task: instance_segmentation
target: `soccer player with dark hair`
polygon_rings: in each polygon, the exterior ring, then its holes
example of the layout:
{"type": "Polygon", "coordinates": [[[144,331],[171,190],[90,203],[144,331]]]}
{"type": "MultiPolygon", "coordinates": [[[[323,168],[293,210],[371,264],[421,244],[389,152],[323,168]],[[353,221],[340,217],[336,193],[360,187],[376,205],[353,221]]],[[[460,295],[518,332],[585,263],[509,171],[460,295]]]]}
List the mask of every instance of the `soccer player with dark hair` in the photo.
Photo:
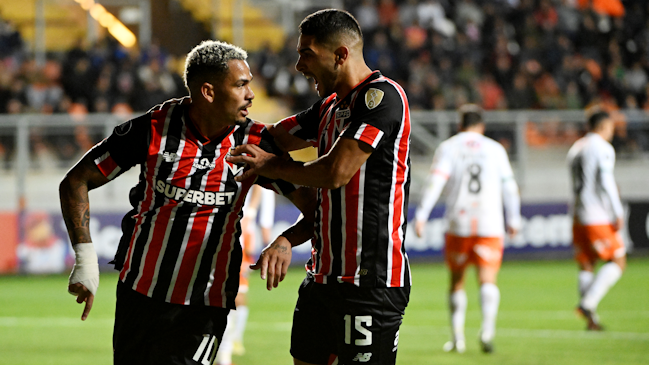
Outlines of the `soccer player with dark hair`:
{"type": "Polygon", "coordinates": [[[306,110],[281,121],[269,129],[280,147],[287,152],[315,145],[319,158],[306,163],[275,158],[252,145],[239,147],[233,151],[229,161],[248,163],[252,168],[246,173],[256,173],[272,178],[278,177],[296,184],[318,188],[318,204],[314,225],[303,224],[305,234],[299,235],[297,225],[265,248],[257,264],[270,290],[285,276],[285,264],[290,261],[290,248],[312,237],[312,257],[306,265],[307,275],[301,286],[294,314],[291,341],[291,352],[295,364],[328,364],[335,360],[340,364],[395,364],[400,326],[409,297],[411,281],[409,265],[404,244],[410,176],[410,112],[405,92],[397,83],[370,69],[363,60],[363,35],[355,18],[345,11],[326,9],[311,14],[302,21],[297,48],[299,56],[295,69],[315,81],[316,89],[322,99],[306,110]]]}
{"type": "Polygon", "coordinates": [[[448,223],[444,253],[446,263],[451,271],[450,279],[449,304],[452,334],[452,340],[443,345],[445,351],[464,352],[466,348],[464,330],[467,305],[467,297],[464,287],[465,270],[468,265],[473,264],[477,267],[482,315],[480,342],[483,352],[492,352],[500,297],[500,292],[496,282],[503,257],[505,225],[510,236],[515,235],[520,226],[520,200],[517,185],[505,150],[501,144],[484,136],[485,126],[481,108],[474,104],[465,104],[459,108],[459,133],[440,144],[435,153],[423,196],[415,214],[415,231],[418,236],[422,237],[432,209],[439,198],[445,186],[447,192],[445,213],[448,223]],[[503,204],[507,218],[504,222],[503,204]]]}
{"type": "Polygon", "coordinates": [[[77,303],[85,303],[82,320],[86,319],[92,307],[99,280],[98,262],[89,231],[89,190],[102,186],[137,164],[140,169],[139,181],[129,194],[133,209],[122,220],[123,235],[115,259],[115,266],[120,272],[118,285],[113,342],[115,364],[198,364],[212,362],[226,326],[228,312],[235,307],[242,253],[240,243],[242,208],[247,193],[254,183],[286,195],[305,211],[315,208],[315,192],[304,188],[296,190],[293,184],[249,174],[246,179],[235,180],[245,168],[225,160],[233,146],[252,144],[269,153],[281,153],[263,124],[252,121],[247,117],[254,95],[250,87],[252,77],[244,50],[223,42],[204,41],[187,55],[184,76],[189,97],[170,100],[141,116],[116,127],[111,135],[93,147],[67,174],[60,185],[60,197],[63,215],[76,256],[68,287],[70,293],[77,296],[77,303]]]}
{"type": "Polygon", "coordinates": [[[587,117],[588,133],[572,145],[567,157],[572,179],[573,195],[571,210],[573,217],[573,243],[575,250],[575,258],[579,266],[578,284],[580,296],[580,300],[577,310],[587,319],[587,330],[602,330],[596,310],[599,303],[613,285],[619,280],[626,265],[626,251],[618,231],[622,228],[624,213],[613,174],[615,161],[615,151],[610,143],[614,134],[614,121],[606,111],[595,105],[586,111],[587,117]],[[595,267],[598,259],[606,262],[595,275],[595,267]]]}

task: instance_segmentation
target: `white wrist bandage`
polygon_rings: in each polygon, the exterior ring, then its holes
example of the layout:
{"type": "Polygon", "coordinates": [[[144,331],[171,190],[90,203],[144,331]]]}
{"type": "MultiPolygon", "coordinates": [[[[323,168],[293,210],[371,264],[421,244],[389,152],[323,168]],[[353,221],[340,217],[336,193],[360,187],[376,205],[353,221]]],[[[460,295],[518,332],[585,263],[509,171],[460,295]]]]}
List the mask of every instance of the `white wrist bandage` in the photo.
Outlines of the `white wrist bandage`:
{"type": "MultiPolygon", "coordinates": [[[[69,278],[69,284],[81,283],[83,285],[95,296],[99,282],[99,277],[98,258],[93,243],[79,243],[72,246],[75,252],[75,264],[69,278]]],[[[77,295],[79,294],[68,291],[73,295],[77,295]]]]}

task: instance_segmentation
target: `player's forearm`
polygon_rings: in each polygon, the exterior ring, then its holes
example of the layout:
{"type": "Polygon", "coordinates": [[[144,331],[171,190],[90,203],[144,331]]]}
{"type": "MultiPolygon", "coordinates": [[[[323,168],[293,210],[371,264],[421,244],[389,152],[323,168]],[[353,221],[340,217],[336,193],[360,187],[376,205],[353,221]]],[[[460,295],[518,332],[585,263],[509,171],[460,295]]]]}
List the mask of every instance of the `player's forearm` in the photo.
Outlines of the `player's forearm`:
{"type": "Polygon", "coordinates": [[[317,194],[315,188],[306,187],[302,187],[289,194],[287,197],[302,213],[295,224],[282,233],[281,236],[285,237],[291,244],[292,247],[302,244],[313,237],[314,230],[315,214],[317,206],[317,194]]]}
{"type": "Polygon", "coordinates": [[[325,156],[324,157],[306,163],[297,161],[288,161],[284,160],[279,163],[277,167],[277,175],[283,179],[297,185],[308,186],[318,188],[336,189],[347,184],[353,175],[353,173],[348,173],[338,164],[325,156]]]}
{"type": "Polygon", "coordinates": [[[71,242],[74,245],[78,243],[91,242],[89,226],[90,213],[89,210],[88,185],[83,182],[66,176],[59,186],[59,190],[62,213],[71,242]]]}
{"type": "Polygon", "coordinates": [[[60,202],[63,216],[70,239],[72,244],[91,242],[89,226],[90,215],[88,191],[105,184],[108,181],[101,173],[95,165],[88,154],[84,158],[75,165],[66,175],[60,184],[59,188],[60,202]]]}
{"type": "Polygon", "coordinates": [[[281,150],[286,152],[303,149],[309,147],[310,145],[309,143],[299,138],[292,135],[285,130],[278,122],[277,124],[272,125],[267,128],[269,132],[273,137],[276,144],[281,150]]]}
{"type": "Polygon", "coordinates": [[[301,217],[296,223],[281,234],[281,236],[287,239],[290,243],[292,248],[310,240],[313,236],[313,231],[314,227],[312,221],[303,217],[301,217]]]}

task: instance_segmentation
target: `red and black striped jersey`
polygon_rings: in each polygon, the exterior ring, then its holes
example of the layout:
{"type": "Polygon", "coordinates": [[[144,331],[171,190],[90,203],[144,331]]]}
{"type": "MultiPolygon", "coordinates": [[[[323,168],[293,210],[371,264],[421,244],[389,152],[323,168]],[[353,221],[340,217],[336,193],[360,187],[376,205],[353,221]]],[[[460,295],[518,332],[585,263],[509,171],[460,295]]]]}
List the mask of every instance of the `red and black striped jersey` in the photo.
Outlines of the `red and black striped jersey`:
{"type": "Polygon", "coordinates": [[[408,287],[411,282],[409,265],[404,242],[407,220],[407,208],[410,180],[410,112],[405,92],[398,84],[375,71],[342,99],[335,94],[321,100],[303,112],[280,121],[283,128],[291,134],[311,143],[318,149],[318,155],[322,156],[328,153],[339,137],[350,138],[364,142],[374,148],[371,155],[345,186],[334,190],[322,188],[318,190],[318,205],[311,258],[305,267],[319,283],[346,282],[365,287],[408,287]]]}
{"type": "Polygon", "coordinates": [[[137,164],[141,169],[138,185],[131,190],[131,203],[134,208],[124,219],[122,240],[128,243],[120,273],[120,280],[137,292],[170,303],[234,308],[234,299],[238,290],[242,252],[239,240],[241,232],[240,221],[246,194],[254,182],[282,194],[287,194],[295,190],[295,186],[285,182],[254,176],[242,182],[235,182],[234,177],[243,171],[243,166],[234,165],[225,160],[231,148],[243,144],[255,144],[269,152],[280,153],[264,125],[248,119],[245,124],[231,126],[218,140],[208,140],[200,134],[187,115],[190,98],[170,101],[140,117],[118,126],[110,136],[95,146],[91,152],[97,167],[110,180],[137,164]]]}

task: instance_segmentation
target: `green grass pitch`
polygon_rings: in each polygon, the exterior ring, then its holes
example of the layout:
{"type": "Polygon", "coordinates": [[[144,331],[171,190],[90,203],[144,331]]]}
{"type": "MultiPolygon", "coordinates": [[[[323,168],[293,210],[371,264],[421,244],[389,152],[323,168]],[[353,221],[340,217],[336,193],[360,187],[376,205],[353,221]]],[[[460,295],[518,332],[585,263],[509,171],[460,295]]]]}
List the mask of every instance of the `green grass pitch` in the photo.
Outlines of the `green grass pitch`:
{"type": "MultiPolygon", "coordinates": [[[[505,261],[499,279],[501,298],[495,353],[488,355],[480,353],[477,340],[480,318],[477,287],[473,269],[468,273],[467,290],[469,301],[466,326],[467,350],[465,354],[445,353],[440,349],[449,336],[448,317],[446,306],[448,274],[441,263],[413,264],[413,290],[400,333],[398,364],[529,364],[649,364],[649,258],[631,258],[624,276],[600,304],[599,313],[607,331],[596,333],[584,331],[585,322],[573,312],[577,301],[576,283],[577,265],[571,261],[505,261]]],[[[112,364],[111,351],[112,322],[114,313],[114,291],[117,278],[115,274],[103,274],[94,307],[87,321],[79,321],[82,309],[66,291],[66,276],[25,277],[17,276],[0,276],[0,365],[33,365],[89,363],[96,365],[112,364]]],[[[236,365],[257,365],[292,364],[289,352],[290,324],[298,286],[304,275],[302,269],[291,269],[287,278],[277,289],[267,293],[264,283],[253,273],[249,295],[250,315],[245,337],[246,355],[233,357],[236,365]]]]}

